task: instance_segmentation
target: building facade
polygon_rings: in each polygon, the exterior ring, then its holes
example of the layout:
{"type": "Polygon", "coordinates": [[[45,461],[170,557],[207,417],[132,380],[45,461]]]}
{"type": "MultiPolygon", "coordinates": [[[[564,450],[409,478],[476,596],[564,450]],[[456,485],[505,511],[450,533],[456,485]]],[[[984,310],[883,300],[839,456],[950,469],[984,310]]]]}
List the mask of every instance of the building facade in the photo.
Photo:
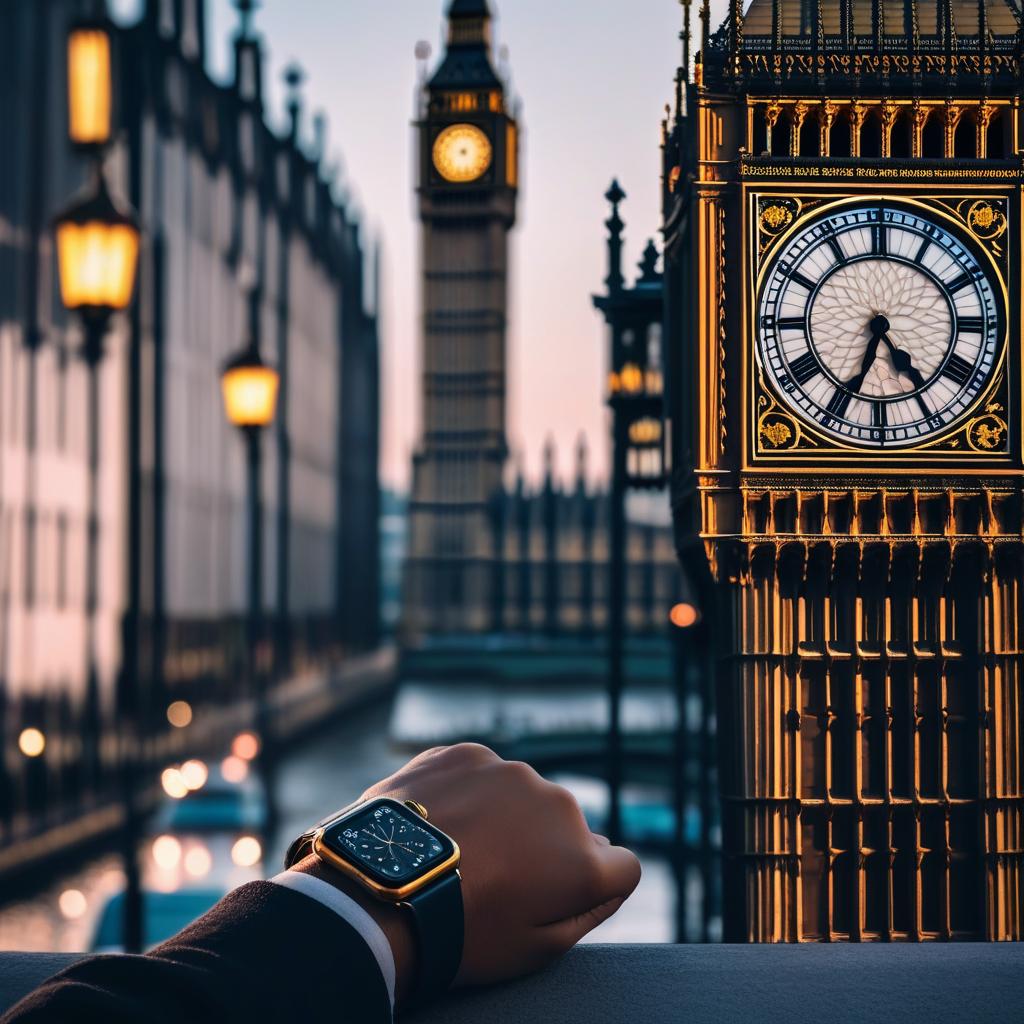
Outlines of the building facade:
{"type": "Polygon", "coordinates": [[[139,22],[115,30],[116,137],[106,162],[112,188],[136,207],[144,228],[136,298],[130,314],[116,322],[101,369],[99,572],[95,685],[86,684],[86,379],[77,327],[60,306],[49,218],[85,180],[87,166],[66,143],[65,39],[69,23],[90,5],[62,2],[5,4],[0,19],[2,133],[9,144],[0,177],[0,389],[2,400],[0,702],[3,760],[0,764],[0,843],[39,827],[26,810],[64,821],[77,804],[95,805],[111,780],[116,753],[116,709],[141,708],[147,743],[168,727],[163,712],[172,700],[187,700],[198,717],[206,707],[239,700],[245,654],[246,518],[244,445],[223,415],[219,374],[226,358],[255,336],[282,377],[277,419],[263,441],[264,609],[268,625],[261,658],[277,681],[376,645],[378,349],[375,308],[364,303],[365,246],[350,212],[335,199],[320,162],[300,138],[300,101],[290,101],[290,130],[281,138],[264,123],[262,47],[244,12],[230,82],[215,83],[206,72],[203,0],[146,0],[139,22]],[[17,752],[17,733],[29,725],[47,736],[46,753],[29,764],[17,752]]]}
{"type": "Polygon", "coordinates": [[[717,690],[723,801],[725,938],[740,941],[1015,939],[1024,938],[1024,695],[1022,691],[1020,295],[1021,291],[1020,16],[1003,0],[934,3],[753,1],[746,10],[734,0],[726,23],[712,35],[707,2],[700,8],[701,39],[691,75],[689,3],[675,111],[665,129],[666,276],[677,545],[691,578],[701,581],[721,644],[717,690]]]}

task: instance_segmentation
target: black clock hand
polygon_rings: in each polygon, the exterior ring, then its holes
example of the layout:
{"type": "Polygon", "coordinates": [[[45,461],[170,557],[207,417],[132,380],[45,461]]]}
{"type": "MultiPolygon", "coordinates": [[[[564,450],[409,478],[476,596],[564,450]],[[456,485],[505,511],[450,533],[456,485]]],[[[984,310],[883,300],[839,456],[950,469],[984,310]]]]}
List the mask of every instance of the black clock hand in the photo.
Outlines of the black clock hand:
{"type": "Polygon", "coordinates": [[[932,413],[921,392],[926,383],[920,371],[913,365],[912,358],[906,351],[896,347],[887,334],[883,334],[882,339],[889,349],[894,367],[897,371],[909,377],[917,392],[915,397],[925,417],[930,417],[932,413]]]}
{"type": "Polygon", "coordinates": [[[867,374],[875,360],[878,346],[889,327],[889,321],[884,316],[876,316],[869,325],[872,332],[872,336],[866,348],[859,373],[843,385],[849,392],[858,392],[867,374]]]}

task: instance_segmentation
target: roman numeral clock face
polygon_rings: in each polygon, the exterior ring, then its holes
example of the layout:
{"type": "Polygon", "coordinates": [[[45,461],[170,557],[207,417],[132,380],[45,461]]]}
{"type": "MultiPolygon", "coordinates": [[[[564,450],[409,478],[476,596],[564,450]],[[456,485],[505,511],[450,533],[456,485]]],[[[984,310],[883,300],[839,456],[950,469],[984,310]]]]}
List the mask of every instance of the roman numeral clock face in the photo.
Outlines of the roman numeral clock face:
{"type": "Polygon", "coordinates": [[[925,213],[886,202],[846,207],[810,222],[787,240],[764,275],[758,309],[758,347],[761,364],[783,402],[819,431],[846,444],[873,449],[912,447],[946,432],[978,402],[995,371],[1004,317],[996,276],[953,231],[925,213]]]}

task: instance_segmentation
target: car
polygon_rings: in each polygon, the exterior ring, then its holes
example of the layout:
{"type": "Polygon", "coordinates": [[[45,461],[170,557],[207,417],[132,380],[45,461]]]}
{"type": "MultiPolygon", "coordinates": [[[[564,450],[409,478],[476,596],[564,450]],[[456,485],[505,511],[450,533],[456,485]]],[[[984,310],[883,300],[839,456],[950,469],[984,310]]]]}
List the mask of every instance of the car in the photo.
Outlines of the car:
{"type": "Polygon", "coordinates": [[[152,821],[151,831],[155,833],[204,833],[239,832],[262,833],[266,825],[266,801],[261,787],[250,778],[237,783],[226,780],[219,768],[211,768],[204,784],[179,798],[167,798],[158,809],[152,821]]]}
{"type": "MultiPolygon", "coordinates": [[[[143,946],[148,949],[169,938],[207,911],[225,895],[227,889],[204,887],[200,888],[184,888],[169,892],[147,889],[143,891],[143,946]]],[[[123,889],[109,896],[97,919],[89,951],[96,953],[121,952],[124,948],[123,924],[125,905],[125,892],[123,889]]]]}

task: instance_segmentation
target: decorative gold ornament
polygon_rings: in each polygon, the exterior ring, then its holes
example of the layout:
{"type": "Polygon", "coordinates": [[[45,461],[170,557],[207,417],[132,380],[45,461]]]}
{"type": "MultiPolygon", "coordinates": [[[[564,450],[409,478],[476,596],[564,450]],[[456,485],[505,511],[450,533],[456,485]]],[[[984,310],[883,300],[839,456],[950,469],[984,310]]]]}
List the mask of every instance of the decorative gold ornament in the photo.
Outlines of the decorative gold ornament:
{"type": "MultiPolygon", "coordinates": [[[[1008,435],[1008,426],[1004,419],[996,414],[992,410],[984,415],[969,422],[966,433],[968,442],[972,448],[978,451],[991,452],[1005,448],[1006,439],[1008,435]]],[[[1001,405],[989,406],[989,410],[1001,409],[1001,405]]]]}
{"type": "Polygon", "coordinates": [[[966,211],[965,220],[972,233],[981,240],[991,241],[1003,235],[1007,228],[1007,219],[1004,213],[988,200],[978,200],[971,204],[966,211]]]}
{"type": "Polygon", "coordinates": [[[780,203],[772,203],[763,207],[760,216],[760,221],[762,229],[770,233],[776,233],[791,223],[794,216],[793,211],[780,203]]]}

